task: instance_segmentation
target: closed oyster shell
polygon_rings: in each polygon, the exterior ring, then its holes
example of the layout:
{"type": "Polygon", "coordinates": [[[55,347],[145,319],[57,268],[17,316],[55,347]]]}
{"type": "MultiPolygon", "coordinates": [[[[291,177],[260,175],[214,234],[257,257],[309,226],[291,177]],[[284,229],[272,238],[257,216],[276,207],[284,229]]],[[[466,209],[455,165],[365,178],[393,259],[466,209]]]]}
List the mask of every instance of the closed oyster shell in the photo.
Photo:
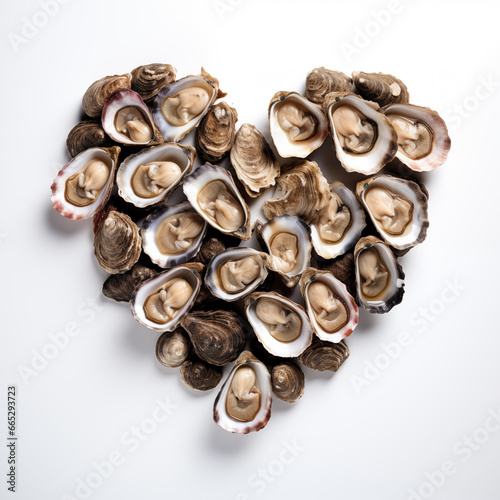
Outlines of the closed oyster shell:
{"type": "Polygon", "coordinates": [[[195,142],[196,150],[201,157],[208,161],[216,162],[222,159],[232,147],[235,139],[236,127],[235,125],[238,119],[237,111],[225,102],[220,102],[210,107],[201,121],[196,131],[195,142]]]}
{"type": "Polygon", "coordinates": [[[271,371],[272,390],[274,395],[285,402],[293,403],[299,400],[303,396],[305,387],[305,379],[304,374],[298,365],[292,362],[286,361],[273,367],[271,371]]]}
{"type": "Polygon", "coordinates": [[[328,271],[337,279],[343,283],[351,296],[356,297],[355,267],[354,262],[354,255],[353,250],[350,251],[332,260],[324,260],[318,262],[318,268],[323,271],[328,271]]]}
{"type": "Polygon", "coordinates": [[[222,377],[222,368],[217,366],[212,365],[195,356],[192,356],[184,362],[181,367],[180,372],[181,379],[185,385],[191,389],[202,391],[206,391],[214,389],[219,383],[222,377]]]}
{"type": "Polygon", "coordinates": [[[120,274],[113,274],[107,278],[103,285],[102,293],[107,297],[118,302],[129,302],[136,287],[143,282],[157,275],[158,271],[137,262],[130,270],[120,274]]]}
{"type": "Polygon", "coordinates": [[[155,350],[157,360],[164,366],[173,368],[181,366],[188,358],[191,348],[190,342],[186,334],[182,328],[178,328],[172,332],[165,332],[160,335],[157,341],[155,350]]]}
{"type": "Polygon", "coordinates": [[[298,357],[298,361],[307,367],[319,371],[329,371],[336,372],[349,356],[349,350],[347,344],[343,341],[336,343],[327,342],[316,338],[308,348],[298,357]]]}
{"type": "Polygon", "coordinates": [[[306,78],[306,89],[305,93],[307,98],[311,101],[317,104],[322,105],[326,95],[331,92],[355,92],[356,88],[353,81],[350,77],[339,71],[332,71],[321,66],[310,71],[306,78]]]}
{"type": "Polygon", "coordinates": [[[162,64],[152,63],[154,64],[143,65],[136,68],[131,72],[131,89],[139,94],[146,103],[152,102],[161,89],[175,81],[176,75],[176,68],[169,64],[162,64]]]}
{"type": "Polygon", "coordinates": [[[138,227],[136,225],[128,215],[118,212],[111,207],[109,207],[94,216],[94,254],[100,266],[110,274],[122,273],[129,270],[136,263],[140,256],[142,246],[138,227]]]}
{"type": "Polygon", "coordinates": [[[282,172],[276,182],[276,186],[273,198],[264,202],[262,210],[268,220],[285,214],[302,218],[305,222],[310,223],[316,218],[319,212],[327,206],[330,198],[330,189],[327,181],[316,162],[304,160],[294,162],[282,167],[282,172]]]}
{"type": "Polygon", "coordinates": [[[80,122],[72,129],[68,135],[66,143],[67,149],[72,158],[80,153],[92,147],[102,147],[109,146],[111,142],[99,122],[89,120],[80,122]]]}
{"type": "Polygon", "coordinates": [[[197,355],[206,362],[218,366],[223,366],[228,363],[235,360],[245,347],[245,333],[242,320],[235,312],[227,311],[195,311],[197,312],[187,313],[182,320],[181,325],[187,332],[197,355]]]}
{"type": "Polygon", "coordinates": [[[405,104],[409,102],[409,93],[406,86],[402,81],[390,74],[376,73],[366,73],[358,71],[351,74],[356,87],[356,91],[366,100],[377,102],[382,107],[391,104],[401,103],[405,104]]]}
{"type": "Polygon", "coordinates": [[[256,127],[245,122],[236,133],[234,143],[230,153],[231,162],[238,178],[243,185],[247,193],[251,197],[257,197],[264,191],[274,185],[278,176],[280,175],[280,166],[262,133],[258,131],[256,127]]]}
{"type": "Polygon", "coordinates": [[[86,114],[92,118],[96,118],[100,116],[105,104],[112,94],[121,89],[131,89],[131,74],[125,74],[123,75],[118,75],[108,76],[96,81],[88,88],[83,97],[82,102],[82,106],[86,114]]]}

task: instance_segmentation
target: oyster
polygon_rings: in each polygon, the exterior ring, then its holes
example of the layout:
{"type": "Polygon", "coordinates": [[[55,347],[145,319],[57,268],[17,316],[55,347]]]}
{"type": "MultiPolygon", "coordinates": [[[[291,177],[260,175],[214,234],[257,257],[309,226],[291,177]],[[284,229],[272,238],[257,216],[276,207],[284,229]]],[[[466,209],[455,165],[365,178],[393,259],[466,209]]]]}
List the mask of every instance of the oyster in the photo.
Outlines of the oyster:
{"type": "Polygon", "coordinates": [[[218,385],[222,377],[222,368],[210,364],[194,356],[192,356],[183,363],[180,370],[181,379],[185,385],[191,389],[202,391],[205,391],[213,389],[218,385]]]}
{"type": "Polygon", "coordinates": [[[163,268],[173,267],[185,263],[197,254],[206,231],[207,224],[191,206],[187,201],[175,206],[170,206],[158,209],[149,215],[143,223],[141,233],[144,251],[154,263],[163,268]]]}
{"type": "Polygon", "coordinates": [[[270,375],[265,365],[248,351],[244,351],[237,359],[235,365],[228,376],[217,397],[214,404],[214,422],[228,432],[243,434],[260,430],[265,427],[271,417],[272,393],[270,375]]]}
{"type": "Polygon", "coordinates": [[[250,225],[250,213],[247,205],[238,190],[230,174],[226,169],[207,163],[185,178],[183,186],[184,193],[193,207],[209,224],[223,233],[232,235],[244,240],[248,240],[251,234],[250,225]]]}
{"type": "Polygon", "coordinates": [[[306,78],[306,89],[305,93],[307,98],[311,101],[319,105],[322,105],[325,97],[328,93],[335,92],[357,92],[353,81],[350,77],[339,71],[332,71],[322,67],[318,67],[309,72],[306,78]]]}
{"type": "Polygon", "coordinates": [[[82,102],[82,106],[86,114],[91,118],[95,118],[99,117],[108,99],[118,90],[131,88],[131,74],[125,74],[121,75],[108,76],[96,81],[88,88],[83,97],[82,102]]]}
{"type": "Polygon", "coordinates": [[[139,94],[146,103],[150,103],[154,99],[161,89],[175,81],[176,73],[176,69],[172,66],[168,64],[149,64],[136,67],[131,73],[131,89],[139,94]]]}
{"type": "Polygon", "coordinates": [[[141,252],[141,239],[138,228],[129,216],[114,210],[114,208],[109,206],[96,214],[93,221],[94,229],[94,252],[96,259],[101,267],[110,274],[115,274],[122,273],[129,270],[139,259],[141,252]]]}
{"type": "Polygon", "coordinates": [[[113,185],[115,169],[120,151],[120,147],[110,148],[91,148],[84,151],[75,157],[59,171],[51,187],[52,194],[51,199],[55,210],[67,218],[76,220],[90,218],[105,205],[110,196],[113,185]]]}
{"type": "Polygon", "coordinates": [[[163,142],[154,122],[151,114],[147,106],[138,94],[131,90],[119,90],[110,97],[103,108],[101,121],[104,131],[116,142],[126,145],[151,145],[163,142]]]}
{"type": "Polygon", "coordinates": [[[358,303],[372,313],[386,313],[402,301],[404,290],[404,272],[386,243],[373,236],[368,236],[360,239],[356,245],[354,252],[356,283],[358,303]]]}
{"type": "Polygon", "coordinates": [[[141,283],[157,275],[158,271],[137,262],[130,270],[120,274],[113,274],[107,278],[103,285],[102,291],[103,295],[118,302],[129,302],[135,288],[141,283]]]}
{"type": "Polygon", "coordinates": [[[245,313],[258,339],[269,352],[275,356],[284,357],[295,357],[301,354],[310,344],[312,340],[313,329],[305,310],[293,301],[275,292],[255,292],[245,298],[245,313]]]}
{"type": "Polygon", "coordinates": [[[182,328],[178,328],[172,332],[165,332],[160,335],[157,341],[155,350],[157,359],[164,366],[173,368],[181,366],[188,358],[191,348],[190,342],[182,328]]]}
{"type": "Polygon", "coordinates": [[[264,202],[262,208],[263,212],[268,220],[286,214],[299,217],[308,223],[314,220],[327,205],[330,197],[330,190],[326,179],[316,163],[305,160],[299,160],[282,167],[282,172],[277,181],[273,198],[264,202]]]}
{"type": "Polygon", "coordinates": [[[153,113],[154,119],[158,126],[165,141],[178,142],[189,132],[199,124],[201,120],[215,100],[220,97],[218,80],[212,77],[202,68],[201,75],[197,76],[189,76],[181,79],[162,88],[155,99],[153,105],[153,113]]]}
{"type": "Polygon", "coordinates": [[[379,175],[357,183],[356,194],[368,213],[378,232],[387,243],[397,250],[405,250],[411,248],[425,240],[429,223],[427,209],[427,197],[415,182],[386,175],[379,175]]]}
{"type": "Polygon", "coordinates": [[[165,271],[139,285],[135,290],[131,299],[131,310],[134,317],[138,322],[149,328],[160,332],[173,331],[193,305],[201,286],[201,272],[204,265],[197,263],[189,263],[165,271]]]}
{"type": "Polygon", "coordinates": [[[328,123],[320,107],[299,94],[295,92],[277,92],[271,100],[269,107],[269,116],[270,132],[279,154],[284,158],[295,157],[304,158],[321,146],[328,134],[328,123]]]}
{"type": "Polygon", "coordinates": [[[348,292],[344,284],[327,271],[320,271],[309,267],[300,278],[300,290],[306,304],[307,312],[316,335],[322,340],[337,343],[351,334],[358,324],[359,316],[358,308],[353,298],[348,292]]]}
{"type": "Polygon", "coordinates": [[[352,77],[356,87],[356,92],[360,94],[364,99],[378,103],[382,107],[389,104],[401,103],[405,104],[409,102],[409,93],[405,84],[400,80],[390,74],[376,73],[366,73],[357,71],[352,73],[352,77]]]}
{"type": "Polygon", "coordinates": [[[384,107],[384,111],[389,120],[396,131],[398,138],[398,151],[396,156],[413,170],[418,171],[430,171],[444,163],[451,147],[451,142],[445,122],[436,111],[429,108],[406,104],[395,104],[384,107]]]}
{"type": "Polygon", "coordinates": [[[204,265],[207,266],[212,258],[220,253],[224,252],[227,249],[223,242],[216,238],[211,238],[204,241],[201,246],[199,252],[196,256],[196,261],[200,262],[204,265]]]}
{"type": "Polygon", "coordinates": [[[195,141],[196,149],[200,156],[208,161],[216,162],[222,159],[231,149],[233,145],[235,137],[236,129],[235,125],[238,119],[238,115],[235,109],[231,107],[225,102],[219,102],[209,108],[208,112],[202,119],[196,131],[195,141]]]}
{"type": "Polygon", "coordinates": [[[331,93],[326,96],[324,103],[324,110],[329,120],[331,132],[337,157],[347,172],[357,172],[367,175],[376,173],[386,164],[393,159],[397,151],[397,135],[390,122],[387,118],[379,109],[379,105],[373,102],[365,101],[355,94],[343,93],[331,93]]]}
{"type": "Polygon", "coordinates": [[[231,311],[196,311],[185,315],[180,325],[187,331],[196,354],[205,361],[216,366],[223,366],[228,363],[235,360],[244,349],[246,340],[242,319],[235,313],[231,311]]]}
{"type": "Polygon", "coordinates": [[[110,141],[101,126],[97,121],[89,121],[81,121],[72,129],[68,135],[66,143],[67,149],[72,158],[87,149],[94,147],[105,147],[110,145],[110,141]]]}
{"type": "Polygon", "coordinates": [[[205,284],[213,295],[226,301],[231,302],[239,299],[247,295],[255,290],[260,285],[264,282],[268,274],[265,264],[267,255],[252,248],[244,247],[237,247],[235,248],[230,248],[214,256],[209,262],[205,276],[205,284]]]}
{"type": "Polygon", "coordinates": [[[337,279],[345,285],[350,295],[354,297],[356,296],[356,284],[355,275],[354,256],[353,251],[347,252],[333,260],[324,260],[318,262],[318,268],[323,271],[328,271],[337,279]]]}
{"type": "Polygon", "coordinates": [[[288,287],[293,287],[299,280],[301,274],[309,265],[312,248],[310,236],[310,228],[302,221],[296,217],[288,215],[285,215],[275,218],[263,225],[258,221],[255,226],[258,236],[269,253],[269,257],[266,264],[268,268],[280,274],[288,287]]]}
{"type": "Polygon", "coordinates": [[[231,162],[238,178],[243,185],[248,195],[253,198],[259,196],[264,191],[275,184],[277,178],[280,174],[280,166],[264,136],[252,124],[244,123],[236,133],[234,143],[230,153],[231,162]]]}
{"type": "Polygon", "coordinates": [[[298,359],[300,363],[309,368],[319,371],[329,371],[336,372],[347,358],[349,357],[349,350],[347,344],[343,341],[336,343],[327,342],[316,338],[306,350],[300,355],[298,359]]]}
{"type": "Polygon", "coordinates": [[[141,208],[166,202],[173,191],[182,181],[185,176],[190,173],[193,167],[195,152],[194,148],[171,143],[168,143],[146,149],[128,157],[119,167],[116,180],[120,196],[126,201],[133,204],[137,207],[141,208]]]}
{"type": "Polygon", "coordinates": [[[285,402],[293,403],[299,400],[304,395],[305,381],[304,373],[295,362],[286,361],[273,367],[271,371],[272,390],[274,395],[285,402]]]}

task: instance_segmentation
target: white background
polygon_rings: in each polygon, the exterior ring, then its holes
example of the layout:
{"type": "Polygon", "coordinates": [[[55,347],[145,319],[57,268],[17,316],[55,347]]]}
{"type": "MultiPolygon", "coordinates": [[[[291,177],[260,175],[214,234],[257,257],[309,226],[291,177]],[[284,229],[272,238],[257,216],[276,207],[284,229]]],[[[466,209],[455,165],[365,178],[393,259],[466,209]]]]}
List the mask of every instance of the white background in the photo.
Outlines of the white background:
{"type": "MultiPolygon", "coordinates": [[[[18,472],[16,496],[6,490],[7,449],[2,442],[0,498],[41,499],[84,498],[77,490],[78,480],[100,482],[92,463],[106,461],[113,452],[121,453],[122,463],[87,496],[93,499],[274,499],[333,498],[345,500],[410,499],[412,489],[424,498],[493,500],[500,497],[500,432],[482,431],[491,411],[499,411],[500,333],[497,320],[499,267],[495,260],[498,253],[498,113],[500,98],[498,2],[376,1],[349,2],[236,0],[208,1],[69,1],[17,46],[24,25],[44,12],[37,1],[3,2],[0,15],[2,160],[0,169],[1,369],[0,435],[6,435],[7,385],[18,386],[18,472]],[[58,169],[66,162],[65,137],[79,118],[81,95],[94,80],[109,74],[120,74],[150,62],[167,62],[178,68],[178,77],[199,72],[202,65],[219,79],[242,123],[250,121],[267,134],[267,104],[277,90],[303,90],[306,72],[320,65],[350,73],[355,70],[390,72],[407,83],[413,103],[434,108],[447,118],[453,145],[446,165],[424,177],[430,192],[430,227],[427,240],[402,260],[407,275],[405,301],[384,317],[361,313],[360,325],[348,342],[352,355],[336,375],[306,372],[306,394],[294,407],[276,400],[270,424],[261,432],[245,436],[227,434],[211,421],[215,392],[196,394],[183,387],[177,372],[158,365],[153,352],[157,336],[133,320],[126,305],[99,298],[105,274],[94,262],[90,221],[70,222],[52,210],[49,187],[58,169]],[[49,335],[73,328],[80,332],[39,371],[23,380],[18,370],[32,367],[33,358],[51,343],[49,335]],[[132,426],[149,425],[159,397],[178,407],[135,450],[125,441],[132,426]],[[396,340],[405,331],[412,340],[387,362],[383,346],[396,340]],[[446,477],[433,473],[451,460],[453,473],[446,477]],[[465,445],[465,436],[475,436],[482,444],[465,445]],[[297,448],[296,456],[285,451],[286,443],[297,448]],[[426,484],[431,474],[439,487],[426,484]],[[431,311],[425,320],[421,308],[431,311]]],[[[350,177],[339,170],[328,138],[317,158],[329,179],[350,177]]]]}

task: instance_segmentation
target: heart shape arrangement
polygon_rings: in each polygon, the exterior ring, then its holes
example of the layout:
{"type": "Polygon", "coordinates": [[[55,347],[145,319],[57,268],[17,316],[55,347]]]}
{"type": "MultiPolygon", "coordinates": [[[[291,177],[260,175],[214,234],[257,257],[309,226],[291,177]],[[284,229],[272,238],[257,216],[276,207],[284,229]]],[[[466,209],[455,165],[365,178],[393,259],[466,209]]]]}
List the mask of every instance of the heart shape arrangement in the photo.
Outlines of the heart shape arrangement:
{"type": "Polygon", "coordinates": [[[301,365],[317,370],[337,371],[350,353],[344,339],[358,326],[358,305],[373,313],[386,313],[403,299],[405,276],[397,258],[426,239],[428,192],[415,176],[379,174],[396,156],[409,172],[429,171],[445,162],[451,144],[444,121],[434,110],[410,104],[407,86],[390,74],[356,72],[351,76],[319,67],[307,74],[305,97],[296,92],[276,92],[268,109],[270,133],[280,161],[260,131],[245,123],[236,132],[237,112],[221,99],[220,83],[203,69],[200,75],[176,79],[176,69],[169,65],[149,64],[122,76],[108,76],[90,85],[81,102],[87,118],[72,129],[66,142],[72,160],[60,170],[51,188],[54,208],[68,219],[93,218],[94,252],[98,263],[111,275],[104,283],[103,294],[114,300],[129,302],[134,319],[160,334],[155,348],[158,361],[167,367],[180,367],[181,378],[189,388],[206,391],[215,388],[222,379],[222,366],[235,362],[214,403],[214,421],[228,432],[245,433],[262,429],[270,419],[272,396],[295,403],[303,394],[305,380],[301,365]],[[364,175],[354,193],[339,181],[328,183],[317,163],[306,159],[331,135],[335,153],[344,170],[364,175]],[[258,203],[267,221],[252,221],[249,206],[258,203]],[[186,200],[176,205],[166,203],[175,191],[178,198],[182,188],[186,200]],[[182,144],[185,136],[196,128],[195,147],[182,144]],[[244,246],[254,233],[261,247],[244,246]],[[300,289],[303,307],[289,297],[300,289]],[[258,197],[274,189],[263,203],[258,197]]]}

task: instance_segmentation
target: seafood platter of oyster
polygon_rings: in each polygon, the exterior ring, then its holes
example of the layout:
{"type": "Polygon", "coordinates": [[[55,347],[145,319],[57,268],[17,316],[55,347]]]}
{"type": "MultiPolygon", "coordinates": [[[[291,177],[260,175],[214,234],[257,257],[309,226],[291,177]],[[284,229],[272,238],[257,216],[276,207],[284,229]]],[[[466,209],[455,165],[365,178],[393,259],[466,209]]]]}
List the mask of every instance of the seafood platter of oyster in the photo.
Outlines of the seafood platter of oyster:
{"type": "Polygon", "coordinates": [[[64,217],[75,220],[93,218],[95,260],[109,275],[101,290],[106,297],[127,304],[140,332],[157,335],[156,358],[164,367],[179,368],[181,381],[192,390],[207,391],[219,387],[213,409],[213,419],[223,430],[244,434],[264,428],[269,421],[274,397],[293,404],[304,395],[306,369],[336,372],[350,354],[346,341],[358,325],[360,307],[371,313],[386,313],[403,300],[405,277],[399,258],[425,240],[428,227],[428,195],[422,176],[445,162],[451,144],[445,123],[436,111],[411,103],[408,89],[400,79],[388,74],[355,72],[350,76],[321,67],[311,70],[305,80],[305,92],[279,90],[270,98],[266,130],[245,122],[237,127],[238,111],[224,101],[218,80],[202,68],[200,74],[177,78],[176,69],[168,64],[148,64],[121,75],[107,76],[91,84],[81,100],[85,118],[70,131],[66,146],[72,158],[59,172],[51,187],[53,208],[64,217]],[[315,162],[310,155],[324,144],[329,161],[315,162]],[[348,187],[338,178],[352,180],[348,187]]]}

